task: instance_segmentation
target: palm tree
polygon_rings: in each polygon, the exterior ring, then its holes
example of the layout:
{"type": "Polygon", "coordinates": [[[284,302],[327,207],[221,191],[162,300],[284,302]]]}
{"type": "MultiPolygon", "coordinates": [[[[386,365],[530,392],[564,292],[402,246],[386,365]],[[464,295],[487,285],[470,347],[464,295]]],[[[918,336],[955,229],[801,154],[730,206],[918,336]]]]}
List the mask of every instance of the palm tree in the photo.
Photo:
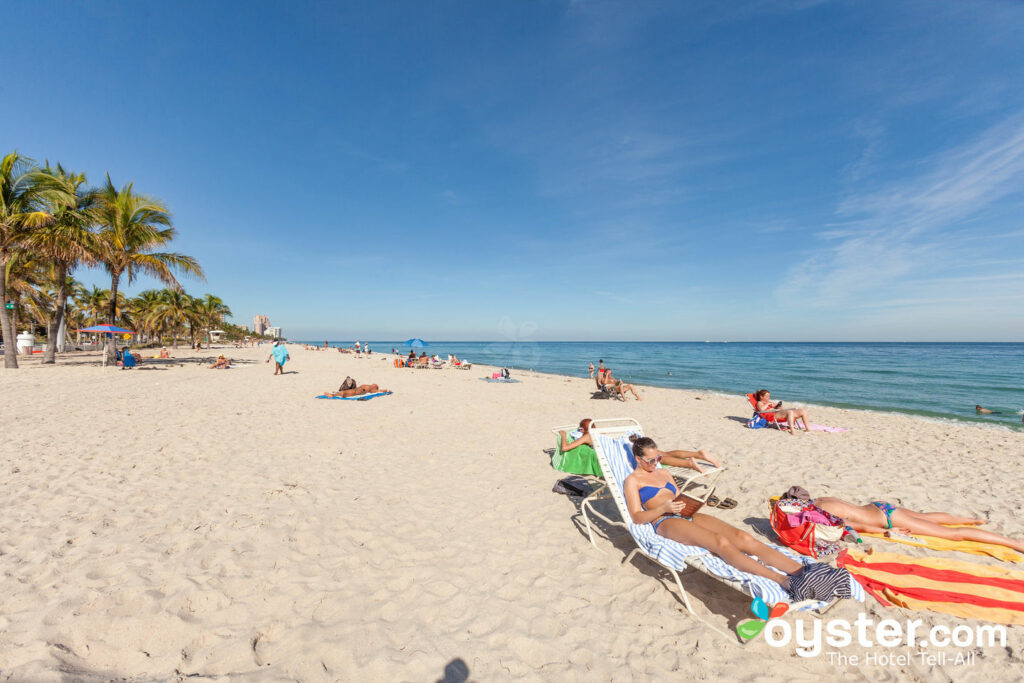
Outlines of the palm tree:
{"type": "Polygon", "coordinates": [[[34,328],[34,323],[47,319],[47,312],[52,299],[46,290],[48,272],[39,259],[31,252],[19,250],[11,254],[7,261],[4,274],[7,290],[7,300],[13,304],[11,311],[12,329],[18,329],[18,319],[23,319],[29,328],[34,328]]]}
{"type": "Polygon", "coordinates": [[[94,286],[89,290],[83,290],[76,298],[78,304],[85,313],[87,317],[89,325],[95,325],[100,323],[109,307],[110,296],[108,290],[102,289],[94,286]]]}
{"type": "Polygon", "coordinates": [[[12,254],[20,249],[23,241],[31,230],[47,224],[53,217],[43,208],[46,200],[57,200],[61,192],[41,177],[32,160],[13,151],[0,159],[0,326],[5,344],[4,365],[8,368],[18,368],[15,347],[15,332],[10,313],[5,306],[8,293],[7,278],[7,264],[12,254]]]}
{"type": "Polygon", "coordinates": [[[48,165],[40,172],[50,177],[52,185],[64,188],[65,199],[48,207],[54,219],[49,225],[35,231],[27,240],[27,245],[50,260],[53,265],[56,286],[54,315],[48,317],[47,343],[42,362],[51,364],[55,362],[55,355],[58,344],[58,336],[67,301],[69,276],[80,263],[93,263],[94,234],[91,229],[96,222],[97,204],[95,191],[85,188],[86,175],[69,172],[59,164],[54,169],[48,165]]]}
{"type": "MultiPolygon", "coordinates": [[[[154,251],[172,241],[176,233],[172,226],[170,213],[160,201],[135,193],[132,182],[118,190],[107,175],[106,183],[99,191],[99,211],[101,228],[98,235],[97,255],[111,276],[111,299],[108,311],[108,324],[115,324],[116,314],[115,305],[120,280],[124,276],[130,284],[138,273],[145,273],[178,290],[182,289],[174,274],[174,270],[204,278],[202,269],[194,258],[180,253],[154,251]]],[[[113,362],[115,353],[113,345],[109,345],[107,350],[108,362],[113,362]]]]}
{"type": "Polygon", "coordinates": [[[206,332],[206,341],[208,345],[212,340],[212,328],[223,322],[224,318],[232,315],[230,308],[226,305],[220,297],[208,293],[201,299],[196,299],[196,303],[195,307],[199,320],[204,327],[206,332]]]}
{"type": "Polygon", "coordinates": [[[136,324],[136,332],[148,339],[158,336],[158,328],[156,324],[158,317],[157,313],[160,305],[162,291],[151,289],[139,293],[136,297],[130,300],[128,307],[136,324]]]}
{"type": "Polygon", "coordinates": [[[174,349],[178,346],[179,334],[185,326],[196,323],[196,316],[192,297],[181,291],[170,289],[165,289],[161,293],[159,302],[154,311],[154,321],[162,330],[171,330],[174,337],[174,349]]]}

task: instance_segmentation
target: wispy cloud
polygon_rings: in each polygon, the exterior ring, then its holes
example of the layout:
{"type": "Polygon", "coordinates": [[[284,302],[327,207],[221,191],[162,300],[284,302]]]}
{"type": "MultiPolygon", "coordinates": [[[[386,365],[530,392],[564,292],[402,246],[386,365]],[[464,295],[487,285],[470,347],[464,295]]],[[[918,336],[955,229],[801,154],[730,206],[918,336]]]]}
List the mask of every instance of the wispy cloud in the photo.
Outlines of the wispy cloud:
{"type": "MultiPolygon", "coordinates": [[[[861,306],[880,301],[949,300],[953,302],[967,284],[942,274],[969,268],[981,271],[1013,233],[993,212],[1018,202],[1024,185],[1024,112],[1016,113],[966,143],[921,162],[919,174],[866,191],[849,193],[840,203],[836,212],[843,222],[818,234],[825,241],[816,254],[793,267],[777,293],[820,307],[861,306]],[[898,287],[901,297],[892,297],[894,287],[898,287]],[[918,278],[925,274],[932,276],[926,281],[918,278]]],[[[1016,270],[972,283],[974,296],[997,295],[988,288],[1024,284],[1024,272],[1016,270]]],[[[1014,289],[1008,296],[1022,298],[1024,292],[1014,289]]]]}

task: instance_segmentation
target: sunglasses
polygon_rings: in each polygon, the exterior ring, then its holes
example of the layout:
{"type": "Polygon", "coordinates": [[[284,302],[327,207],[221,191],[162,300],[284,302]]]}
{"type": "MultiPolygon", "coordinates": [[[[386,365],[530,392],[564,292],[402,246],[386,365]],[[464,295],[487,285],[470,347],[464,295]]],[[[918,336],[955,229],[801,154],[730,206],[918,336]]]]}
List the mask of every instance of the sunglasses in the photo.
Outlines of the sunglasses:
{"type": "Polygon", "coordinates": [[[663,456],[659,455],[653,458],[641,458],[637,459],[648,465],[656,465],[662,461],[663,456]]]}

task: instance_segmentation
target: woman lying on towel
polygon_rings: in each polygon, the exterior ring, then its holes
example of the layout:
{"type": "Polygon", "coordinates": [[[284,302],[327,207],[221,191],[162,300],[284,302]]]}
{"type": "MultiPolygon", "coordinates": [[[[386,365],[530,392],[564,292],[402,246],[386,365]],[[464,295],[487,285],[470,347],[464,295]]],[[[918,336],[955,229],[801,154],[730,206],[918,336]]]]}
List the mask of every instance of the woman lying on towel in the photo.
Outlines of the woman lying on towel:
{"type": "Polygon", "coordinates": [[[687,517],[680,515],[686,503],[676,501],[677,491],[671,475],[667,471],[656,468],[662,457],[654,441],[649,438],[632,436],[632,451],[638,466],[626,479],[623,485],[627,508],[634,524],[652,524],[657,534],[683,544],[705,548],[739,570],[774,581],[800,599],[802,586],[810,577],[831,569],[825,565],[808,565],[816,568],[808,572],[802,564],[757,540],[749,534],[713,517],[699,512],[687,517]],[[761,564],[761,562],[785,573],[781,574],[761,564]],[[754,560],[750,555],[756,555],[761,561],[754,560]]]}
{"type": "Polygon", "coordinates": [[[802,408],[792,409],[781,409],[782,402],[772,403],[770,392],[765,389],[755,392],[756,405],[756,409],[759,414],[769,414],[774,415],[776,423],[787,422],[790,434],[794,433],[793,427],[794,427],[797,419],[802,420],[803,432],[810,432],[809,423],[806,410],[802,408]]]}
{"type": "Polygon", "coordinates": [[[393,393],[386,389],[380,389],[377,384],[373,384],[355,385],[355,381],[348,376],[337,392],[324,392],[324,396],[329,397],[341,397],[346,398],[371,394],[381,393],[388,394],[393,393]]]}
{"type": "MultiPolygon", "coordinates": [[[[696,461],[702,460],[710,463],[716,467],[720,467],[718,461],[711,457],[704,449],[696,451],[674,450],[666,452],[658,450],[655,455],[661,457],[661,462],[667,466],[693,469],[700,473],[704,471],[696,461]]],[[[571,443],[567,443],[567,435],[564,430],[559,432],[561,440],[561,448],[564,453],[584,444],[593,446],[593,441],[589,431],[592,420],[588,418],[583,420],[578,424],[582,435],[571,443]]]]}
{"type": "MultiPolygon", "coordinates": [[[[986,523],[986,519],[963,517],[943,512],[921,513],[902,508],[883,501],[873,501],[869,504],[859,505],[834,497],[824,497],[812,500],[816,506],[844,520],[850,527],[859,532],[884,534],[894,529],[899,533],[929,536],[957,541],[971,541],[1001,545],[1024,553],[1024,542],[1005,537],[990,531],[969,527],[951,527],[943,525],[978,525],[986,523]]],[[[798,490],[810,498],[806,491],[798,487],[792,487],[788,493],[798,490]]]]}

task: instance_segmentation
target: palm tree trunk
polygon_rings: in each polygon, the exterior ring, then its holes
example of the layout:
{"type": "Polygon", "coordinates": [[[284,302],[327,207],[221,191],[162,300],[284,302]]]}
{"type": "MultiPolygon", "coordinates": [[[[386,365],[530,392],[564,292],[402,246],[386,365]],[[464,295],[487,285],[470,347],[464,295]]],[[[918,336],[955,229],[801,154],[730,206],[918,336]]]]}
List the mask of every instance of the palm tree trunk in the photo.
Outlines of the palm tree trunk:
{"type": "MultiPolygon", "coordinates": [[[[113,272],[112,277],[110,296],[110,301],[108,309],[108,325],[116,325],[117,301],[117,296],[119,280],[119,272],[113,272]]],[[[107,335],[107,339],[105,351],[108,365],[116,365],[116,343],[112,335],[107,335]]]]}
{"type": "Polygon", "coordinates": [[[16,353],[16,337],[12,320],[6,308],[7,294],[6,269],[8,258],[7,248],[0,248],[0,327],[2,331],[5,348],[4,357],[4,368],[18,368],[16,353]]]}
{"type": "Polygon", "coordinates": [[[58,344],[58,337],[63,317],[67,299],[67,268],[63,262],[59,262],[57,270],[58,283],[55,314],[49,322],[47,333],[47,343],[42,360],[42,364],[54,364],[56,351],[58,344]]]}

